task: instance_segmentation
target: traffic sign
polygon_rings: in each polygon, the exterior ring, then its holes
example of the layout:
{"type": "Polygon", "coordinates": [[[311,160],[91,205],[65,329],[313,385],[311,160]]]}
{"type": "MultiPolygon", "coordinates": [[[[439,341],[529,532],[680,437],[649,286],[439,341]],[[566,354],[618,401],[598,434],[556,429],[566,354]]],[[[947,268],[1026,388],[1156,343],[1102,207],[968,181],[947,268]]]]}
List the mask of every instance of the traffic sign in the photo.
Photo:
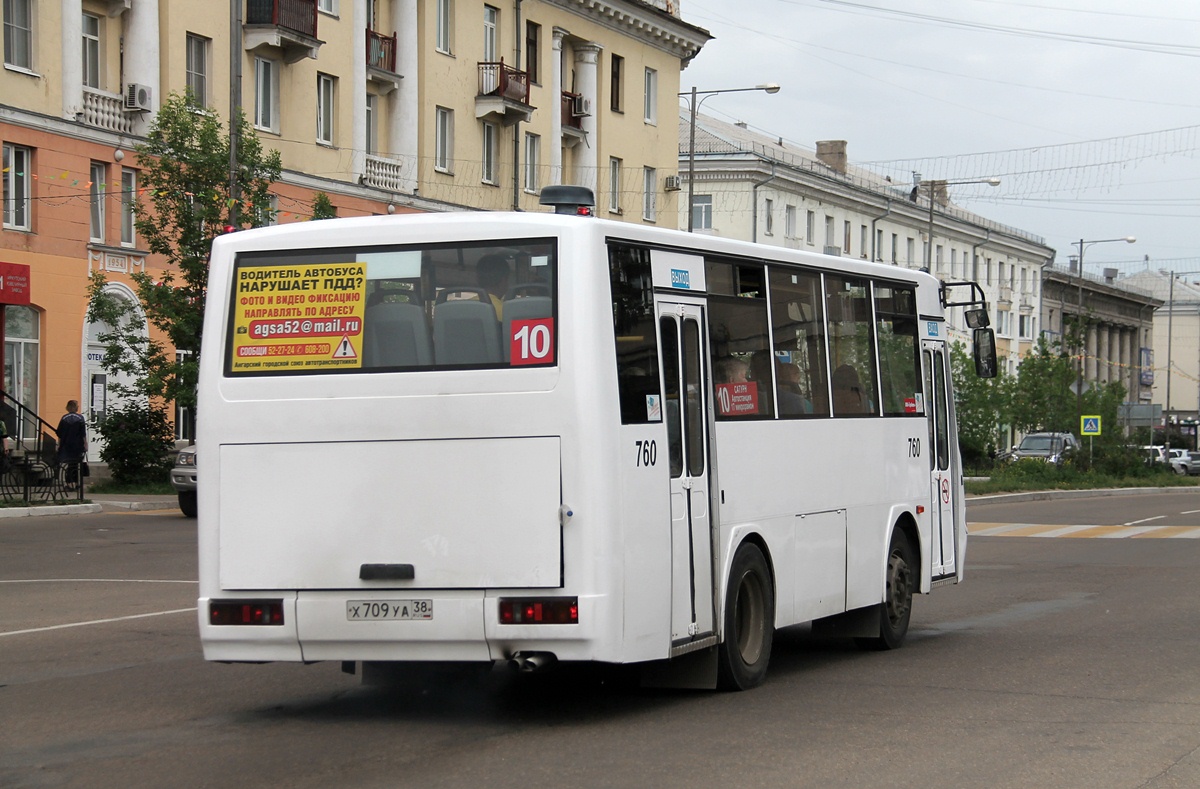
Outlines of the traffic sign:
{"type": "Polygon", "coordinates": [[[1101,415],[1085,415],[1081,417],[1081,435],[1086,436],[1096,436],[1101,435],[1101,415]]]}

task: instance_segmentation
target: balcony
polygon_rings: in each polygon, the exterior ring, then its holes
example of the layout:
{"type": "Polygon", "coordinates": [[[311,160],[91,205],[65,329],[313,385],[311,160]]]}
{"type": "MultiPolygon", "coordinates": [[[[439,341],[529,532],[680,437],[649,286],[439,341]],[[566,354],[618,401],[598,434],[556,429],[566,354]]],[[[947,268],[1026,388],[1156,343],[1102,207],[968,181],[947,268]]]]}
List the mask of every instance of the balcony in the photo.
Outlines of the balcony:
{"type": "Polygon", "coordinates": [[[583,129],[582,122],[582,117],[575,113],[576,100],[580,98],[580,94],[564,91],[561,95],[561,124],[563,140],[563,144],[571,149],[580,142],[586,140],[586,134],[583,129]]]}
{"type": "Polygon", "coordinates": [[[286,63],[295,63],[307,57],[315,59],[322,42],[317,39],[317,0],[247,0],[247,10],[243,33],[244,48],[249,52],[261,48],[278,53],[286,63]]]}
{"type": "Polygon", "coordinates": [[[410,178],[405,176],[403,162],[375,155],[367,154],[365,161],[365,168],[362,180],[364,185],[392,192],[401,192],[411,189],[410,178]]]}
{"type": "Polygon", "coordinates": [[[83,88],[83,110],[77,117],[83,123],[92,127],[123,134],[134,134],[137,115],[126,113],[124,106],[124,96],[88,88],[83,88]]]}
{"type": "Polygon", "coordinates": [[[397,34],[385,36],[371,29],[366,29],[366,40],[367,79],[380,84],[379,91],[380,95],[386,95],[400,86],[400,77],[396,72],[397,34]]]}
{"type": "Polygon", "coordinates": [[[478,67],[478,93],[476,99],[476,115],[477,119],[493,116],[501,117],[503,125],[510,125],[517,122],[529,121],[535,108],[529,105],[528,73],[504,65],[502,60],[498,62],[479,62],[478,67]]]}

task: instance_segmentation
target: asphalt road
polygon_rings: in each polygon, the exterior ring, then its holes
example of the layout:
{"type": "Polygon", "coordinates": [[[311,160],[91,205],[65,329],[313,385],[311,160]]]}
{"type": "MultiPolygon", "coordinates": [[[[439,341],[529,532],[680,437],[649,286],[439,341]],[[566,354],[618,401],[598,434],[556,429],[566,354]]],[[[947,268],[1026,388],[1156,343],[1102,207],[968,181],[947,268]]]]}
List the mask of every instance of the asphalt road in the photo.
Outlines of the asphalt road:
{"type": "MultiPolygon", "coordinates": [[[[202,661],[195,626],[195,523],[172,513],[13,519],[0,523],[0,786],[7,787],[660,787],[997,787],[1161,789],[1200,786],[1200,683],[1196,580],[1200,575],[1200,540],[972,538],[967,583],[918,598],[908,645],[892,653],[862,653],[847,642],[817,640],[801,627],[779,633],[767,685],[745,694],[640,690],[621,672],[581,669],[529,676],[496,672],[480,681],[393,689],[366,688],[331,664],[216,665],[202,661]]],[[[1021,512],[1021,521],[1050,518],[1049,507],[1021,512]]]]}

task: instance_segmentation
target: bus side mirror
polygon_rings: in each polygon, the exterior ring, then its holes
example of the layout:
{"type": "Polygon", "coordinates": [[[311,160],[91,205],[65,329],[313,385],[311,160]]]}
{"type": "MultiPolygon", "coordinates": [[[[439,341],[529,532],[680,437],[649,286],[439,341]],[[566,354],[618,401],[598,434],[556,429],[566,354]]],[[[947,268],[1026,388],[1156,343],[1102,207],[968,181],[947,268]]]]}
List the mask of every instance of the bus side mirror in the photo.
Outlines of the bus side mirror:
{"type": "Polygon", "coordinates": [[[989,328],[978,328],[973,331],[973,347],[976,375],[981,378],[989,379],[997,377],[997,364],[995,338],[993,331],[989,328]]]}
{"type": "Polygon", "coordinates": [[[985,308],[966,310],[964,314],[968,328],[975,329],[988,328],[991,324],[987,312],[985,308]]]}

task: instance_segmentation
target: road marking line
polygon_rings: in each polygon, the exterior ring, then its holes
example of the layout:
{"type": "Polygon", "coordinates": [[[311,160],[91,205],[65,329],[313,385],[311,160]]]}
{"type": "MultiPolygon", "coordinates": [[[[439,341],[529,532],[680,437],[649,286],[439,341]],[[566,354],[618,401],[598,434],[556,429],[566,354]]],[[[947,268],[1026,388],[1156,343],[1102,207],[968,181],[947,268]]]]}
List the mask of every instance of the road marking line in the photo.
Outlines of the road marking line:
{"type": "Polygon", "coordinates": [[[1200,538],[1200,528],[1194,527],[1175,527],[1166,526],[1162,527],[1157,527],[1150,531],[1132,535],[1132,537],[1137,538],[1200,538]]]}
{"type": "Polygon", "coordinates": [[[1125,526],[1134,526],[1139,524],[1146,523],[1151,521],[1163,519],[1166,516],[1153,516],[1153,517],[1137,520],[1123,524],[1125,526]]]}
{"type": "Polygon", "coordinates": [[[0,637],[37,633],[84,626],[117,622],[138,619],[197,611],[196,606],[191,608],[179,609],[142,614],[72,623],[7,632],[0,632],[0,637]]]}
{"type": "Polygon", "coordinates": [[[1190,511],[1186,511],[1179,513],[1182,515],[1186,515],[1200,513],[1200,510],[1192,510],[1190,511]]]}

